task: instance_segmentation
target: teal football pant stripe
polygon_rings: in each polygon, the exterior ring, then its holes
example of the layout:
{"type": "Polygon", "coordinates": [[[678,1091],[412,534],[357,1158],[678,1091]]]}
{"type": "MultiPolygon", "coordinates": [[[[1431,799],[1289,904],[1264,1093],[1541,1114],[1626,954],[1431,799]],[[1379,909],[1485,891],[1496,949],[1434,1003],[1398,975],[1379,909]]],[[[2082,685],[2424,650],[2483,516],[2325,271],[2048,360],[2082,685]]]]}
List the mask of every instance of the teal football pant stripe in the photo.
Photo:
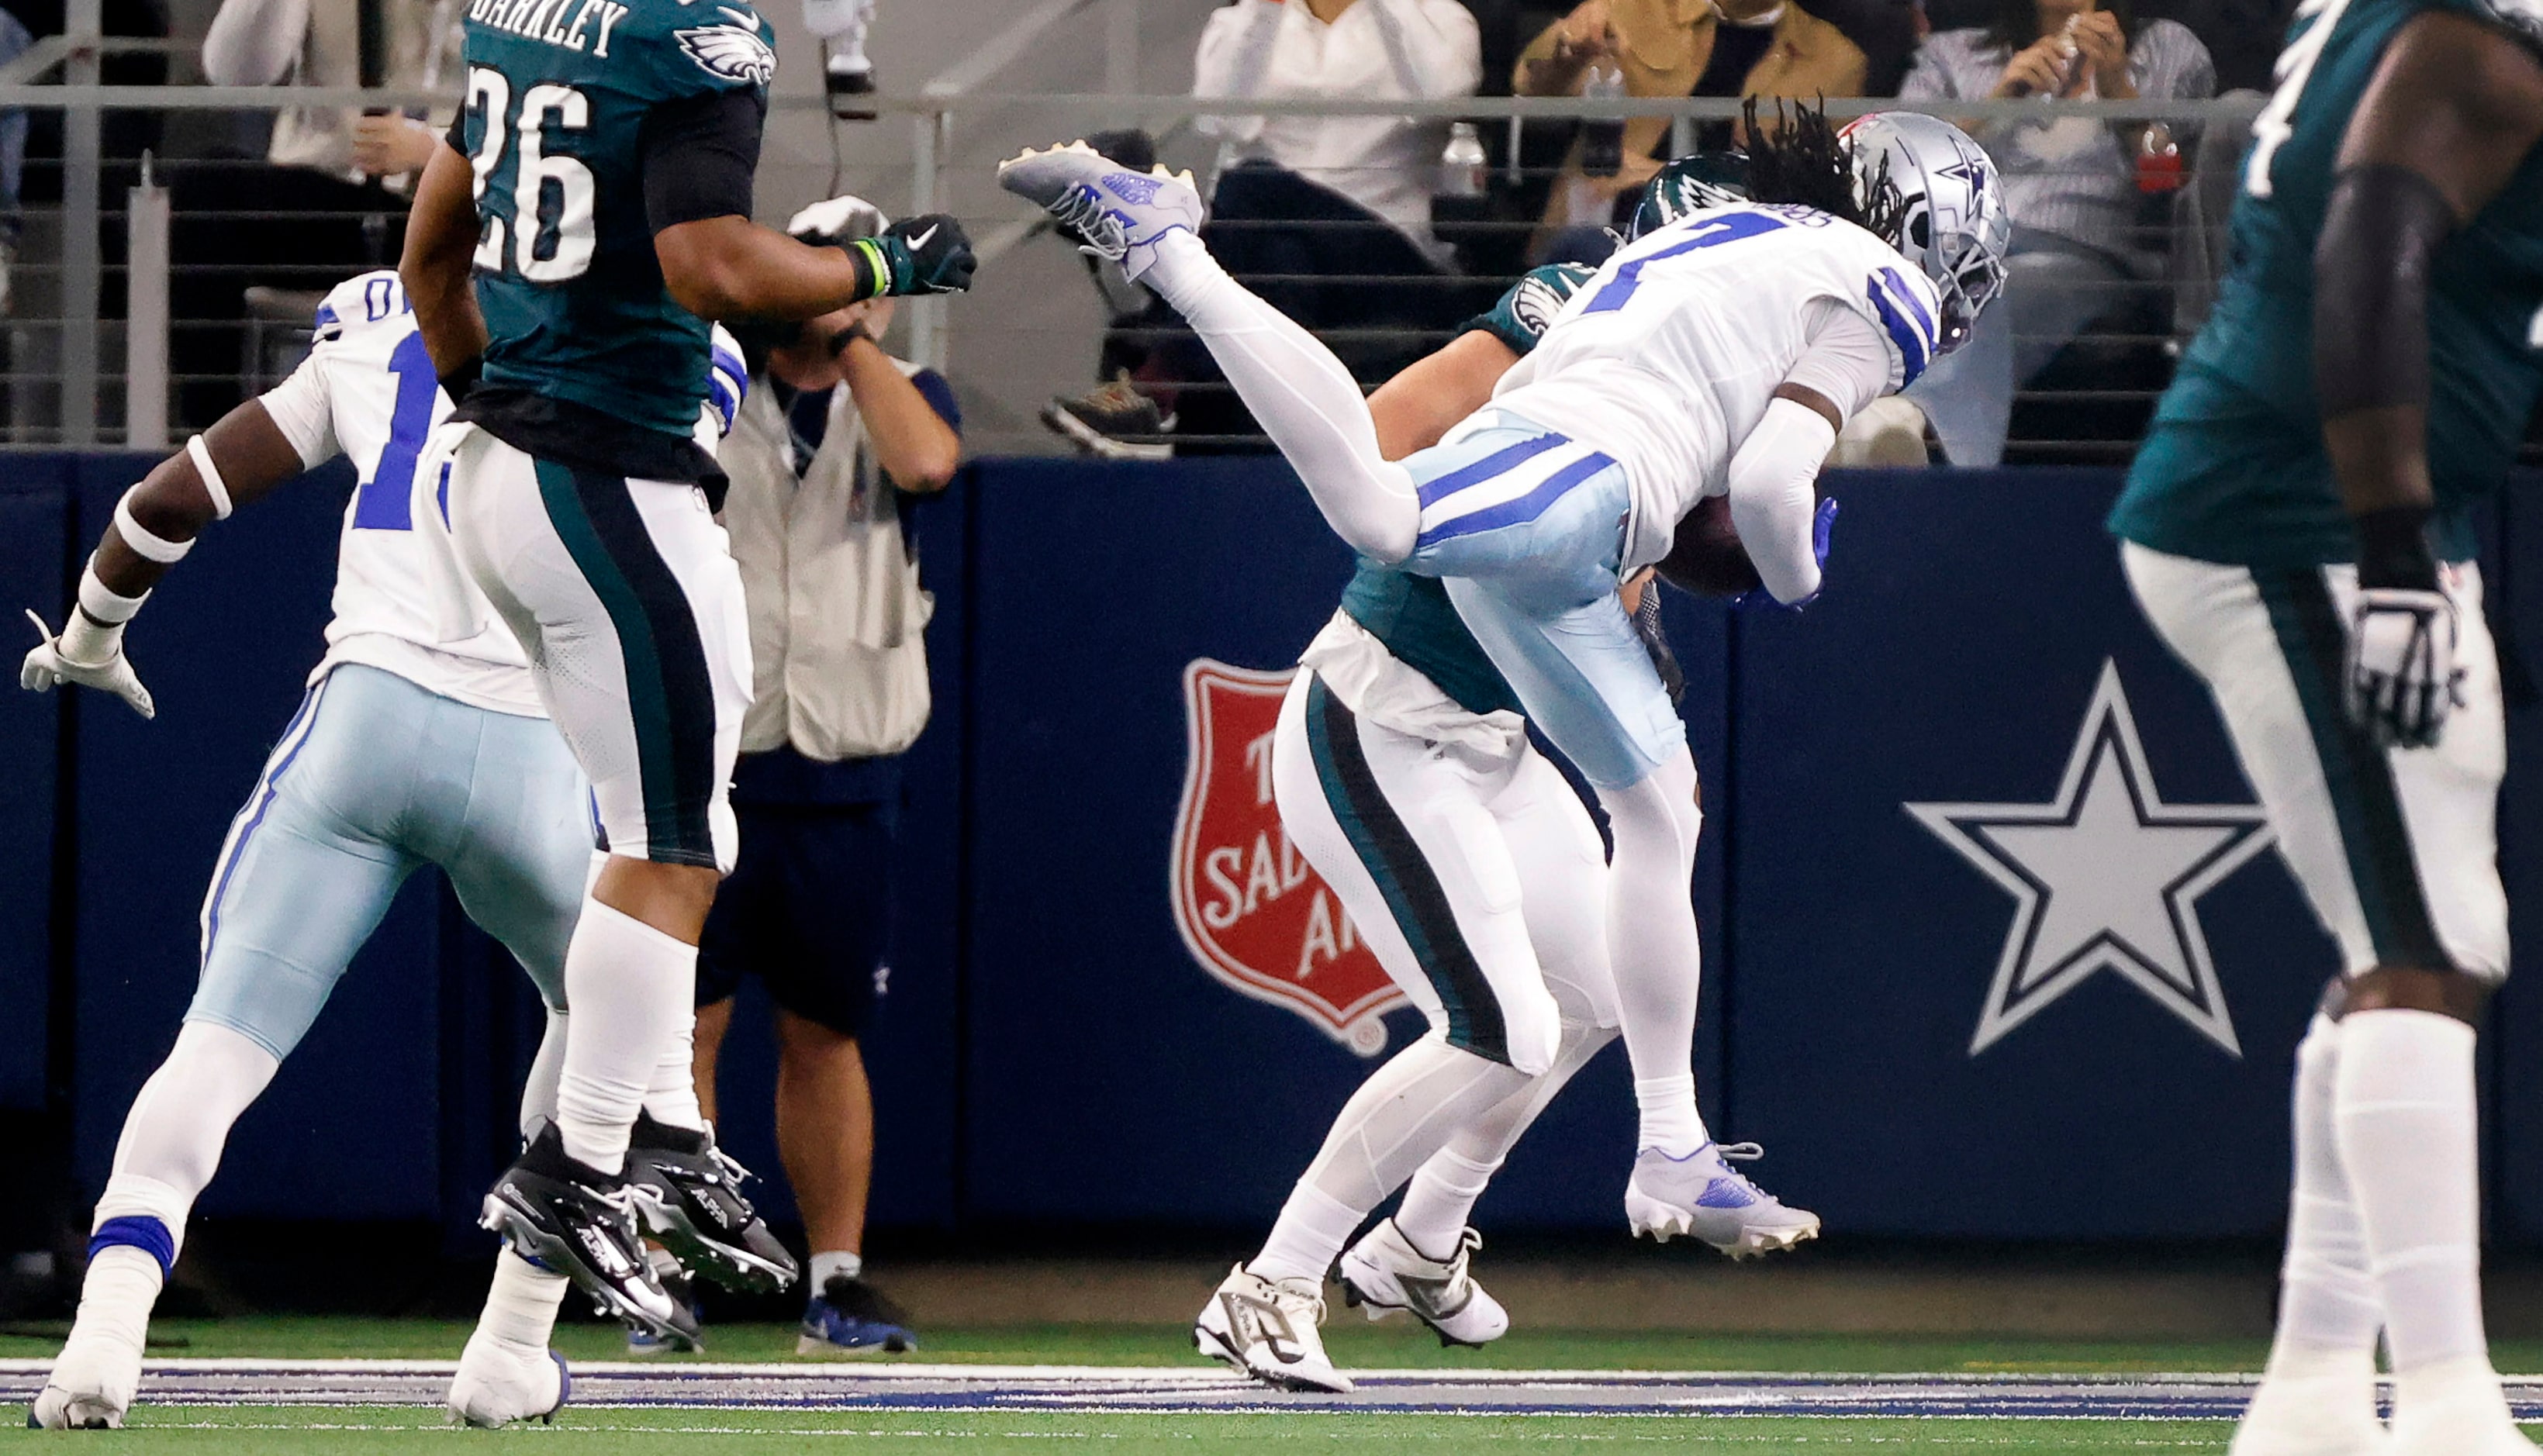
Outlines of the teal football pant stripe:
{"type": "Polygon", "coordinates": [[[1326,802],[1378,888],[1442,1007],[1448,1044],[1500,1063],[1511,1060],[1503,1012],[1461,929],[1438,879],[1376,783],[1358,739],[1357,719],[1311,673],[1305,710],[1308,741],[1326,802]]]}
{"type": "Polygon", "coordinates": [[[468,915],[512,952],[552,1007],[563,1003],[563,963],[589,865],[582,779],[550,723],[461,705],[374,667],[345,664],[324,678],[276,747],[216,865],[203,913],[202,968],[188,1018],[237,1031],[278,1059],[287,1057],[317,1017],[353,956],[376,928],[406,878],[425,864],[441,865],[468,915]]]}
{"type": "Polygon", "coordinates": [[[731,868],[738,837],[727,792],[751,692],[749,627],[738,571],[697,486],[591,474],[539,460],[473,425],[457,438],[448,485],[452,542],[467,573],[527,651],[540,695],[590,786],[603,848],[616,855],[710,868],[731,868]]]}
{"type": "Polygon", "coordinates": [[[2317,568],[2254,574],[2288,667],[2323,773],[2356,894],[2380,964],[2430,969],[2448,968],[2450,962],[2436,936],[2386,753],[2348,718],[2343,701],[2347,628],[2317,568]]]}
{"type": "Polygon", "coordinates": [[[647,833],[647,859],[715,868],[718,862],[709,813],[717,796],[715,697],[707,658],[694,614],[679,581],[656,549],[624,479],[542,460],[535,464],[540,493],[556,532],[607,613],[619,646],[641,779],[647,833]]]}
{"type": "Polygon", "coordinates": [[[2355,574],[2348,566],[2308,570],[2308,587],[2238,566],[2198,561],[2123,542],[2122,565],[2141,607],[2169,648],[2208,685],[2240,762],[2265,808],[2282,856],[2352,974],[2380,964],[2442,963],[2494,981],[2506,973],[2508,948],[2505,898],[2497,866],[2496,807],[2505,760],[2504,717],[2495,650],[2482,617],[2480,574],[2469,566],[2448,569],[2458,612],[2465,700],[2432,749],[2383,750],[2348,743],[2339,693],[2339,654],[2355,574]]]}

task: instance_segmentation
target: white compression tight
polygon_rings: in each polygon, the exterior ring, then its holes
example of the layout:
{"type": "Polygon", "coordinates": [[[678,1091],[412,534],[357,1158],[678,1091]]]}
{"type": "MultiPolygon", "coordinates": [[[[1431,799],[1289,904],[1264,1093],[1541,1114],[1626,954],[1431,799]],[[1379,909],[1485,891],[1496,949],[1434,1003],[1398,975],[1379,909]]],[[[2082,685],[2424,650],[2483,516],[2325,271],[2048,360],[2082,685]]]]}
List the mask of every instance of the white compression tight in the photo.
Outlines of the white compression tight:
{"type": "MultiPolygon", "coordinates": [[[[641,1107],[689,1085],[689,1047],[693,1032],[696,948],[587,897],[566,957],[566,984],[575,1032],[561,1053],[556,1118],[568,1155],[612,1176],[622,1170],[632,1124],[641,1107]]],[[[686,1094],[685,1117],[676,1104],[656,1109],[656,1115],[691,1128],[699,1125],[693,1089],[686,1094]]]]}
{"type": "Polygon", "coordinates": [[[1453,1250],[1464,1229],[1471,1223],[1473,1206],[1517,1141],[1576,1074],[1616,1036],[1614,1029],[1567,1020],[1553,1067],[1468,1122],[1411,1178],[1395,1220],[1400,1230],[1418,1251],[1437,1258],[1453,1250]]]}
{"type": "Polygon", "coordinates": [[[1262,1252],[1248,1266],[1265,1278],[1322,1277],[1361,1220],[1471,1121],[1540,1080],[1447,1044],[1443,1034],[1435,1030],[1400,1051],[1366,1081],[1345,1106],[1317,1156],[1294,1188],[1262,1252]]]}
{"type": "Polygon", "coordinates": [[[157,1217],[180,1248],[190,1207],[214,1175],[231,1126],[270,1082],[280,1063],[263,1047],[230,1028],[206,1022],[185,1023],[174,1047],[135,1098],[118,1142],[110,1181],[96,1208],[97,1223],[124,1216],[157,1217]]]}
{"type": "Polygon", "coordinates": [[[1372,419],[1358,385],[1332,352],[1305,330],[1229,276],[1197,238],[1179,231],[1160,241],[1142,280],[1159,291],[1199,336],[1239,396],[1298,474],[1333,530],[1357,552],[1383,563],[1400,562],[1414,552],[1422,509],[1411,477],[1401,465],[1382,459],[1372,419]]]}
{"type": "Polygon", "coordinates": [[[1622,1031],[1634,1072],[1641,1126],[1639,1147],[1656,1147],[1682,1159],[1708,1140],[1693,1096],[1692,1055],[1702,953],[1689,890],[1702,817],[1696,803],[1696,771],[1690,751],[1681,744],[1667,761],[1634,785],[1597,791],[1609,817],[1614,848],[1610,872],[1608,932],[1622,1031]]]}

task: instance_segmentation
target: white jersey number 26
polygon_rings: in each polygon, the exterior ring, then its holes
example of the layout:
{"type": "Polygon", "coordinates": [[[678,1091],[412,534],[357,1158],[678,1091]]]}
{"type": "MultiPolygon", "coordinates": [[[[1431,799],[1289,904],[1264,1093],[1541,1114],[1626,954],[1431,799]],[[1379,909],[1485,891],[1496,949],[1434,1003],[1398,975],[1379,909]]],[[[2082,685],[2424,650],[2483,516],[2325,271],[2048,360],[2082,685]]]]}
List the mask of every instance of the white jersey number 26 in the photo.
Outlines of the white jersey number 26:
{"type": "Polygon", "coordinates": [[[588,169],[576,157],[546,154],[542,140],[549,127],[576,132],[588,125],[589,100],[576,88],[552,84],[533,85],[522,97],[516,120],[510,116],[509,81],[499,71],[476,66],[468,75],[467,108],[482,111],[484,120],[479,149],[471,160],[475,195],[482,201],[489,180],[501,162],[508,131],[517,134],[510,247],[502,217],[487,216],[474,264],[492,272],[504,269],[507,252],[512,268],[531,282],[552,283],[578,277],[588,268],[594,250],[594,181],[588,169]]]}

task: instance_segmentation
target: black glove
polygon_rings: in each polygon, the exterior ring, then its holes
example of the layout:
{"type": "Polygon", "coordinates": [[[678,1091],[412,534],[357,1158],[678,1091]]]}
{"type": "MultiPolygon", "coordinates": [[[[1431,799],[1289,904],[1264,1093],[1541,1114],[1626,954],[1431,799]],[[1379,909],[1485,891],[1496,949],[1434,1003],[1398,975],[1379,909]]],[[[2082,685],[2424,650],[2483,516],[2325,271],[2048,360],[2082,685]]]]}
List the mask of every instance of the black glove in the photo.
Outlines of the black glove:
{"type": "Polygon", "coordinates": [[[969,239],[957,219],[939,212],[902,219],[891,224],[880,235],[867,241],[883,261],[884,296],[898,296],[963,292],[968,288],[976,266],[969,239]]]}

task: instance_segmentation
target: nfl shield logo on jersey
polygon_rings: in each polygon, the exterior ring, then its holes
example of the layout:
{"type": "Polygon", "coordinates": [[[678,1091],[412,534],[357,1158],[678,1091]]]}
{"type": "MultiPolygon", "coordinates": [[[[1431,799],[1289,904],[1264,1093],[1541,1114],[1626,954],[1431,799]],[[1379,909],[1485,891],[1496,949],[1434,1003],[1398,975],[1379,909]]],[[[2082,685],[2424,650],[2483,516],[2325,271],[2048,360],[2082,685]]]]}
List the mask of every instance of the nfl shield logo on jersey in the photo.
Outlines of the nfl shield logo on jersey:
{"type": "Polygon", "coordinates": [[[1184,675],[1188,733],[1187,775],[1174,839],[1170,894],[1178,930],[1194,957],[1211,974],[1241,993],[1290,1008],[1364,1057],[1377,1055],[1387,1042],[1382,1016],[1407,1001],[1355,931],[1336,896],[1290,843],[1279,820],[1272,788],[1272,748],[1279,709],[1295,670],[1258,671],[1201,658],[1189,663],[1184,675]]]}

